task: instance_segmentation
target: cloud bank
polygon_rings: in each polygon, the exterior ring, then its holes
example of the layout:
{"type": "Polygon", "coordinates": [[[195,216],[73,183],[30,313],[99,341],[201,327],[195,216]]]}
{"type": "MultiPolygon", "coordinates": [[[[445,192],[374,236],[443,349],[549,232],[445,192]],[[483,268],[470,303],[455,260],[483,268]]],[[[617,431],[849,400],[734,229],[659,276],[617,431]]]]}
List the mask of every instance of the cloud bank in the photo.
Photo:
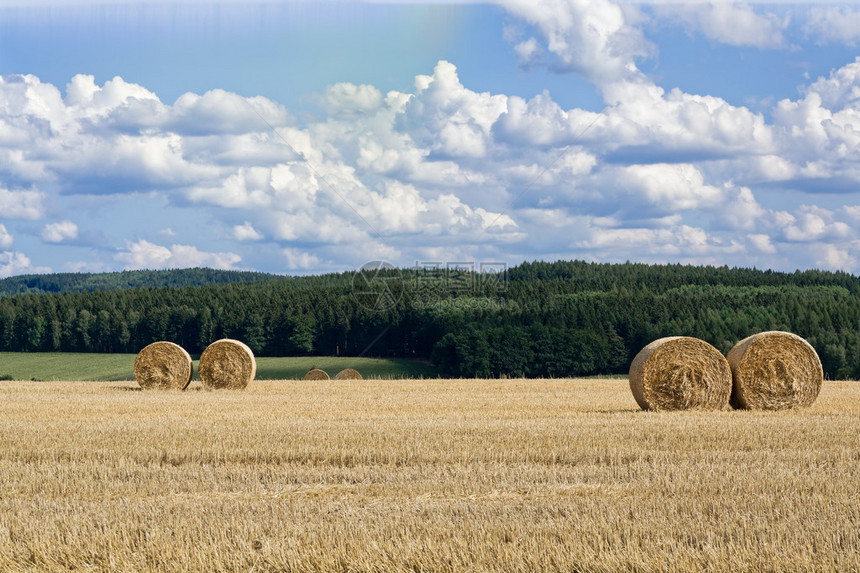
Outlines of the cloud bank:
{"type": "MultiPolygon", "coordinates": [[[[416,77],[412,91],[384,93],[374,86],[339,82],[318,96],[320,116],[299,120],[275,101],[216,90],[163,102],[152,90],[117,77],[99,86],[91,75],[76,75],[59,87],[31,75],[5,76],[0,86],[0,277],[46,268],[17,249],[25,234],[75,251],[82,260],[69,260],[75,269],[186,267],[255,268],[277,272],[316,272],[356,268],[368,260],[385,259],[406,267],[420,261],[509,261],[557,257],[607,261],[671,261],[784,268],[820,267],[858,272],[860,161],[860,58],[809,82],[799,97],[775,102],[766,116],[716,97],[663,88],[641,71],[640,64],[657,52],[644,30],[654,17],[723,44],[786,50],[788,21],[745,2],[693,3],[679,9],[582,0],[508,0],[501,3],[528,31],[512,39],[512,50],[524,65],[543,65],[586,78],[598,88],[604,100],[603,110],[566,109],[545,92],[530,98],[472,90],[461,78],[455,63],[442,60],[416,77]],[[95,228],[99,213],[139,200],[174,218],[128,230],[95,228]],[[193,211],[197,241],[165,241],[193,211]],[[838,205],[821,198],[844,197],[838,205]]],[[[849,8],[811,10],[804,32],[819,42],[857,43],[857,35],[834,25],[849,8]]]]}

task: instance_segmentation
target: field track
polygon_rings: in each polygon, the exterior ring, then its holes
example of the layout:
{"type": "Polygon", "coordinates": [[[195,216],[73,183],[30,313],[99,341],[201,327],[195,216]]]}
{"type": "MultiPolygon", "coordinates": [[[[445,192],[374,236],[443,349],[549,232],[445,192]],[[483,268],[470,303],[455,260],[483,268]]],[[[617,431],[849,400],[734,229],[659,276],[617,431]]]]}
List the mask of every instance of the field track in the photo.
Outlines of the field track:
{"type": "Polygon", "coordinates": [[[857,472],[860,462],[860,383],[827,381],[812,409],[780,412],[639,412],[625,380],[592,380],[455,380],[255,381],[243,392],[207,392],[195,381],[187,392],[138,391],[134,382],[0,382],[0,571],[249,571],[855,571],[860,570],[860,510],[857,472]]]}

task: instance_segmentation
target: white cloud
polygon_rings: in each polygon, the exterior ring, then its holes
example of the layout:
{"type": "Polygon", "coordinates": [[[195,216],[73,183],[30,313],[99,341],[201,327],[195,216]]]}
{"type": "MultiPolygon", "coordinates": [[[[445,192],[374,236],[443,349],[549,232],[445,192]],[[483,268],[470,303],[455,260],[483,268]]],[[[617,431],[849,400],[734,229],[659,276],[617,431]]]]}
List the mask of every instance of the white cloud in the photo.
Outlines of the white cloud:
{"type": "Polygon", "coordinates": [[[0,187],[0,218],[7,219],[25,219],[32,220],[40,218],[44,211],[43,201],[44,197],[43,193],[34,189],[28,190],[11,190],[0,187]]]}
{"type": "Polygon", "coordinates": [[[287,268],[291,270],[313,271],[320,268],[321,262],[318,257],[305,251],[293,248],[286,248],[282,251],[286,260],[287,268]]]}
{"type": "Polygon", "coordinates": [[[0,224],[0,248],[4,249],[8,249],[12,245],[13,241],[13,237],[10,233],[9,234],[4,224],[0,224]]]}
{"type": "Polygon", "coordinates": [[[789,23],[789,18],[781,18],[772,13],[760,14],[749,2],[741,1],[710,0],[705,2],[687,2],[655,7],[656,11],[661,17],[681,22],[690,32],[699,33],[712,40],[732,46],[751,46],[759,48],[780,48],[786,45],[784,31],[789,23]]]}
{"type": "Polygon", "coordinates": [[[383,98],[381,93],[376,87],[369,85],[357,85],[349,83],[338,83],[328,87],[322,100],[323,106],[330,115],[340,115],[353,116],[359,114],[368,114],[380,109],[383,104],[383,98]]]}
{"type": "Polygon", "coordinates": [[[524,41],[518,43],[514,46],[514,50],[522,64],[527,66],[537,62],[543,57],[543,49],[535,38],[531,37],[524,41]]]}
{"type": "Polygon", "coordinates": [[[852,233],[851,229],[846,223],[836,220],[834,212],[815,206],[803,206],[797,213],[784,219],[788,224],[783,227],[783,235],[786,240],[796,242],[813,242],[827,239],[838,241],[849,237],[852,233]]]}
{"type": "Polygon", "coordinates": [[[636,253],[636,260],[650,262],[696,262],[700,264],[724,264],[727,259],[743,254],[744,246],[734,238],[723,238],[711,235],[703,228],[687,225],[671,224],[665,227],[649,228],[608,228],[597,225],[593,219],[588,224],[586,237],[572,244],[587,258],[603,261],[619,261],[631,260],[630,253],[636,253]]]}
{"type": "Polygon", "coordinates": [[[484,157],[487,151],[491,127],[506,108],[507,97],[503,95],[492,95],[488,93],[477,93],[466,88],[460,82],[456,67],[447,61],[441,61],[435,66],[433,76],[416,76],[416,93],[406,104],[403,120],[411,138],[419,144],[450,156],[459,157],[484,157]]]}
{"type": "Polygon", "coordinates": [[[201,95],[190,93],[186,93],[179,97],[170,109],[164,128],[186,135],[237,134],[268,131],[270,126],[283,126],[291,122],[289,115],[283,107],[268,99],[260,96],[248,98],[216,88],[201,95]]]}
{"type": "Polygon", "coordinates": [[[703,175],[695,166],[688,164],[651,164],[649,165],[632,165],[623,169],[623,179],[636,190],[642,193],[650,204],[664,211],[669,212],[714,207],[725,198],[721,189],[705,184],[703,175]]]}
{"type": "Polygon", "coordinates": [[[820,257],[816,261],[816,265],[821,268],[832,270],[841,270],[855,273],[860,266],[860,262],[855,254],[860,246],[860,241],[854,241],[844,247],[832,244],[824,244],[816,246],[820,257]]]}
{"type": "Polygon", "coordinates": [[[820,77],[812,84],[807,89],[808,94],[815,94],[820,97],[821,104],[835,112],[851,110],[856,111],[860,106],[860,55],[854,61],[832,71],[828,78],[820,77]]]}
{"type": "Polygon", "coordinates": [[[766,254],[775,254],[777,251],[770,238],[767,234],[751,234],[746,236],[757,251],[766,254]]]}
{"type": "Polygon", "coordinates": [[[493,128],[494,135],[512,143],[532,145],[561,145],[584,139],[588,141],[592,140],[591,134],[597,131],[594,126],[604,115],[577,109],[565,111],[553,100],[548,93],[544,92],[527,101],[515,95],[509,98],[506,112],[501,115],[493,128]]]}
{"type": "Polygon", "coordinates": [[[66,94],[65,103],[69,108],[69,113],[79,117],[94,118],[98,116],[104,117],[116,109],[145,102],[154,102],[160,105],[160,101],[154,93],[139,85],[127,82],[118,76],[108,81],[102,86],[96,86],[94,76],[85,74],[78,74],[72,78],[66,86],[66,94]]]}
{"type": "Polygon", "coordinates": [[[860,57],[854,62],[835,70],[827,78],[820,78],[808,87],[803,98],[796,100],[781,100],[773,110],[774,123],[779,143],[782,148],[781,156],[792,165],[790,182],[795,181],[802,189],[812,191],[827,191],[835,188],[839,191],[854,190],[860,180],[860,86],[860,57]]]}
{"type": "MultiPolygon", "coordinates": [[[[719,210],[724,221],[728,223],[730,229],[755,230],[759,226],[767,214],[766,210],[759,204],[750,188],[746,187],[734,188],[730,182],[724,186],[726,193],[726,200],[719,210]]],[[[756,246],[763,245],[761,239],[757,239],[756,246]]]]}
{"type": "Polygon", "coordinates": [[[860,41],[860,9],[845,5],[840,6],[830,6],[826,7],[816,6],[810,8],[808,18],[804,28],[807,34],[820,44],[843,44],[849,46],[857,46],[860,41]]]}
{"type": "Polygon", "coordinates": [[[674,89],[667,93],[662,88],[645,80],[609,84],[604,87],[604,96],[613,106],[606,121],[595,126],[598,132],[609,131],[600,135],[610,144],[612,135],[619,136],[616,146],[621,149],[628,148],[637,153],[676,155],[735,156],[744,152],[760,154],[773,152],[775,143],[772,131],[761,114],[756,114],[744,107],[735,107],[718,97],[693,95],[674,89]]]}
{"type": "Polygon", "coordinates": [[[41,236],[44,241],[51,243],[59,243],[77,238],[78,234],[78,227],[74,222],[66,220],[61,222],[51,223],[44,226],[41,232],[41,236]]]}
{"type": "Polygon", "coordinates": [[[20,252],[0,251],[0,278],[4,278],[17,275],[26,274],[49,273],[51,268],[39,266],[33,266],[30,260],[27,256],[20,252]]]}
{"type": "Polygon", "coordinates": [[[236,239],[240,241],[254,241],[262,239],[264,237],[247,221],[241,225],[237,225],[233,227],[233,234],[236,239]]]}
{"type": "Polygon", "coordinates": [[[242,260],[239,255],[228,252],[203,252],[193,246],[176,244],[167,247],[151,243],[145,240],[140,240],[134,243],[128,243],[123,251],[114,256],[116,260],[123,263],[126,270],[139,269],[159,269],[201,267],[209,267],[221,269],[232,269],[242,260]]]}
{"type": "MultiPolygon", "coordinates": [[[[634,61],[652,53],[653,48],[645,39],[640,30],[628,24],[625,20],[624,10],[608,0],[498,0],[508,11],[536,27],[543,37],[548,51],[557,59],[552,65],[562,70],[576,72],[591,80],[599,82],[615,81],[638,73],[634,61]]],[[[536,47],[530,38],[516,51],[530,58],[536,53],[536,47]]]]}
{"type": "MultiPolygon", "coordinates": [[[[121,237],[114,262],[136,269],[203,265],[233,268],[253,250],[264,248],[289,269],[341,268],[347,258],[400,258],[409,265],[418,254],[491,252],[526,258],[544,253],[620,259],[758,262],[838,263],[838,253],[850,253],[860,217],[829,197],[829,209],[780,207],[784,190],[854,192],[860,182],[860,59],[810,84],[798,99],[779,102],[771,114],[756,113],[717,97],[664,89],[638,70],[637,61],[653,53],[641,30],[651,17],[650,8],[582,0],[503,1],[504,6],[528,23],[508,35],[523,63],[579,73],[596,84],[607,105],[601,112],[563,108],[547,92],[528,97],[473,91],[451,62],[440,61],[429,75],[417,75],[412,93],[382,92],[375,86],[339,82],[316,99],[327,115],[303,118],[300,127],[279,103],[218,90],[181,96],[173,104],[161,102],[151,90],[116,77],[99,87],[91,76],[74,76],[65,94],[32,76],[9,77],[0,82],[0,174],[15,190],[0,187],[0,219],[30,219],[46,241],[68,241],[78,234],[72,226],[40,219],[70,212],[67,201],[97,201],[90,194],[107,194],[121,202],[124,194],[144,193],[173,212],[190,207],[237,243],[221,254],[186,245],[162,245],[121,237]],[[834,245],[830,256],[813,253],[819,244],[834,245]]],[[[752,5],[734,2],[721,7],[711,3],[683,10],[689,28],[721,42],[734,43],[729,28],[759,31],[754,41],[768,47],[783,41],[783,24],[752,5]]],[[[175,232],[157,232],[169,243],[213,240],[204,225],[182,231],[183,241],[165,239],[175,232]]],[[[179,230],[176,216],[157,225],[179,230]]],[[[12,239],[0,236],[0,249],[9,249],[12,239]]]]}

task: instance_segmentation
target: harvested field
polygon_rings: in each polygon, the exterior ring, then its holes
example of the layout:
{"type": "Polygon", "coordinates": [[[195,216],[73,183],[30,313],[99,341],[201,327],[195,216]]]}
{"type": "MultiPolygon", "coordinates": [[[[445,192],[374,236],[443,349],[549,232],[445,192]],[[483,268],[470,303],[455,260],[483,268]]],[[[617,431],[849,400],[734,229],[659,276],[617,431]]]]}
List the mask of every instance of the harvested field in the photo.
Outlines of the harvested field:
{"type": "Polygon", "coordinates": [[[825,381],[816,403],[803,410],[644,412],[635,403],[626,380],[417,380],[255,381],[244,392],[204,392],[196,381],[183,393],[141,392],[134,382],[0,382],[0,570],[295,571],[573,571],[763,571],[855,571],[860,569],[860,519],[855,471],[860,463],[860,383],[825,381]]]}

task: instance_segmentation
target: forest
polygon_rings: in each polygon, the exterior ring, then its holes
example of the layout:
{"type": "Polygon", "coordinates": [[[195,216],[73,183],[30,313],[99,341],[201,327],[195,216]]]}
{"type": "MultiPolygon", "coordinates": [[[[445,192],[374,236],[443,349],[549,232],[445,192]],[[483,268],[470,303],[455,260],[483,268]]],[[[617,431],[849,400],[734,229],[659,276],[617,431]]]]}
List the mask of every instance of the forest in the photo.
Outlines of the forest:
{"type": "Polygon", "coordinates": [[[653,339],[674,335],[697,336],[726,353],[739,339],[763,330],[787,330],[806,338],[818,352],[828,378],[860,378],[860,278],[846,273],[814,270],[790,273],[751,269],[680,265],[612,264],[560,261],[527,263],[490,273],[467,268],[382,269],[371,275],[359,271],[303,277],[294,277],[202,269],[142,272],[156,273],[158,286],[139,286],[114,272],[112,277],[51,275],[22,288],[38,292],[0,295],[0,351],[134,353],[155,340],[171,340],[197,355],[212,341],[226,337],[244,340],[258,356],[330,355],[409,358],[434,362],[442,375],[454,377],[557,377],[626,373],[635,354],[653,339]]]}
{"type": "Polygon", "coordinates": [[[74,292],[90,292],[102,290],[154,287],[196,286],[271,279],[277,275],[244,271],[228,271],[204,268],[170,270],[141,270],[106,273],[61,273],[21,275],[0,279],[0,296],[12,294],[74,292]]]}

